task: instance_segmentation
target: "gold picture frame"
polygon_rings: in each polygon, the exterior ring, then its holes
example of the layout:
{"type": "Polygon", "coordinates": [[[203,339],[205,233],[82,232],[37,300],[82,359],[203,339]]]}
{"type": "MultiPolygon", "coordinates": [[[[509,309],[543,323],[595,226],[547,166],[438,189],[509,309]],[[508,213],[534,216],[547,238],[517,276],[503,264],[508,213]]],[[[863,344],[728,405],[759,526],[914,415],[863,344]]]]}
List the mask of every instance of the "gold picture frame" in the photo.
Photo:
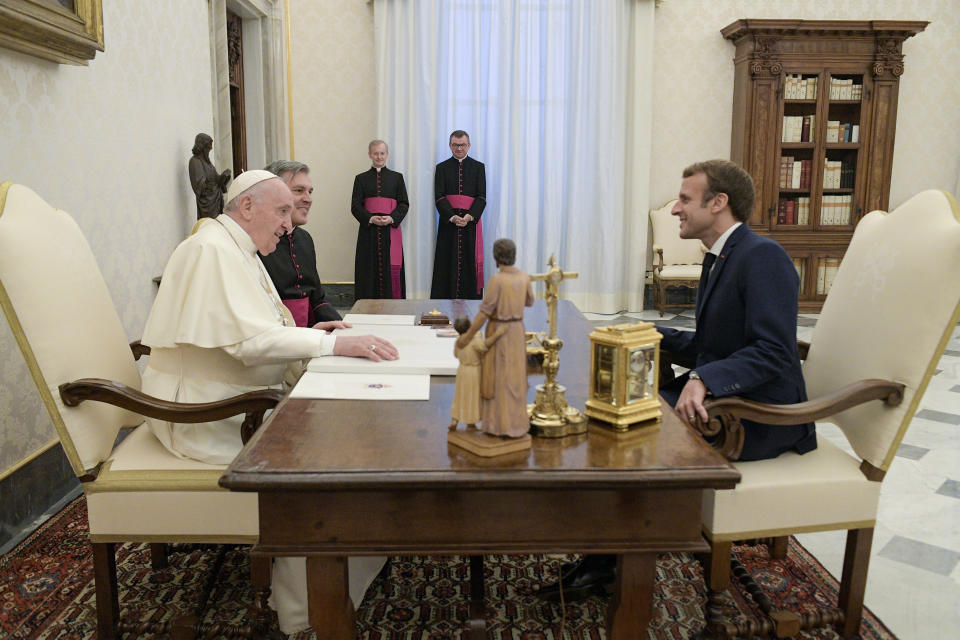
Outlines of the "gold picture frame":
{"type": "Polygon", "coordinates": [[[97,53],[104,50],[102,0],[74,0],[64,3],[53,0],[0,0],[0,46],[59,63],[86,65],[97,53]]]}

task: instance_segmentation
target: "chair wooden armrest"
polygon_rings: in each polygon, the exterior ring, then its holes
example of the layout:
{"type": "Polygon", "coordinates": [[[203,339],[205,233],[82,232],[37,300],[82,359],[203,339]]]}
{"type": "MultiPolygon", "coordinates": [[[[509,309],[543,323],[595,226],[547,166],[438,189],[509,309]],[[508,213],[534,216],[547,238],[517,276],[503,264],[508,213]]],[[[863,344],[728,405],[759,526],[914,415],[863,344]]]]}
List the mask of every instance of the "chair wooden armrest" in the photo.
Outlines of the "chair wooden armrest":
{"type": "Polygon", "coordinates": [[[800,360],[806,360],[808,352],[810,347],[810,343],[802,340],[797,340],[797,347],[798,355],[800,360]]]}
{"type": "Polygon", "coordinates": [[[180,423],[198,423],[224,419],[242,413],[246,414],[241,429],[241,437],[245,444],[261,424],[266,411],[275,407],[285,395],[284,391],[269,389],[249,392],[219,401],[204,403],[180,403],[162,400],[148,395],[115,381],[95,378],[85,378],[59,385],[60,397],[66,406],[74,407],[86,400],[102,402],[123,408],[148,417],[180,423]]]}
{"type": "Polygon", "coordinates": [[[833,393],[804,402],[786,405],[774,405],[747,400],[737,397],[727,397],[707,400],[704,405],[709,417],[707,424],[696,423],[697,429],[711,440],[714,447],[729,460],[733,461],[738,459],[743,447],[744,432],[740,420],[745,419],[771,425],[794,425],[815,421],[873,400],[883,400],[888,406],[898,406],[903,398],[904,384],[878,379],[866,379],[849,384],[833,393]]]}
{"type": "Polygon", "coordinates": [[[663,270],[664,262],[663,249],[658,246],[654,246],[653,251],[658,259],[658,263],[653,263],[652,268],[653,272],[658,273],[663,270]]]}

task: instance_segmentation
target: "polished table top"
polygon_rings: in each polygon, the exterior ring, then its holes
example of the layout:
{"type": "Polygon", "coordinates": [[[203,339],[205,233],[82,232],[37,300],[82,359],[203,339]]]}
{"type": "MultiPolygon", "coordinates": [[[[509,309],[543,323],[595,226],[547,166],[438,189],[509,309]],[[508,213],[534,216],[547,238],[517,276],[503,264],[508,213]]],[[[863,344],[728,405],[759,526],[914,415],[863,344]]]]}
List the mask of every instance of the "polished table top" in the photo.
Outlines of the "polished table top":
{"type": "MultiPolygon", "coordinates": [[[[659,429],[644,435],[614,435],[592,421],[588,433],[556,439],[534,438],[531,450],[485,459],[447,444],[446,435],[454,388],[454,376],[432,376],[429,401],[379,401],[284,399],[229,467],[220,484],[239,491],[319,491],[449,489],[598,489],[628,486],[648,488],[733,488],[740,474],[661,402],[663,414],[659,429]]],[[[566,387],[568,405],[583,409],[587,394],[590,325],[569,301],[560,301],[558,311],[558,334],[565,342],[560,354],[559,383],[566,387]]],[[[362,300],[355,305],[354,313],[415,314],[437,308],[450,317],[475,314],[480,301],[420,300],[362,300]]],[[[539,301],[524,314],[526,331],[548,331],[546,303],[539,301]]],[[[528,403],[544,376],[530,373],[528,403]]]]}

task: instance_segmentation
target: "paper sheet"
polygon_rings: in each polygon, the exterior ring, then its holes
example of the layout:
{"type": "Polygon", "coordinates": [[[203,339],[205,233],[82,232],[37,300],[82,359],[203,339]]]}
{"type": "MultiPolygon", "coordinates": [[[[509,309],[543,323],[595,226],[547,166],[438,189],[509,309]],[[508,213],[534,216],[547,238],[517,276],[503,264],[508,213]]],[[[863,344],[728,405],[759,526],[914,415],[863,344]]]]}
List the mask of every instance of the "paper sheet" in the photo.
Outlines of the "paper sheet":
{"type": "Polygon", "coordinates": [[[399,374],[455,375],[459,364],[453,353],[455,339],[451,337],[442,337],[437,335],[437,330],[427,326],[369,325],[356,325],[350,329],[335,331],[334,335],[360,335],[373,334],[388,340],[398,348],[399,358],[394,361],[384,361],[377,363],[364,358],[336,356],[327,356],[312,359],[308,365],[308,371],[355,373],[377,372],[399,374]]]}
{"type": "Polygon", "coordinates": [[[289,395],[293,398],[376,400],[429,400],[430,378],[427,374],[345,373],[320,373],[307,371],[300,379],[289,395]]]}
{"type": "Polygon", "coordinates": [[[389,315],[367,314],[347,314],[344,318],[345,321],[354,325],[399,325],[414,326],[416,315],[389,315]]]}

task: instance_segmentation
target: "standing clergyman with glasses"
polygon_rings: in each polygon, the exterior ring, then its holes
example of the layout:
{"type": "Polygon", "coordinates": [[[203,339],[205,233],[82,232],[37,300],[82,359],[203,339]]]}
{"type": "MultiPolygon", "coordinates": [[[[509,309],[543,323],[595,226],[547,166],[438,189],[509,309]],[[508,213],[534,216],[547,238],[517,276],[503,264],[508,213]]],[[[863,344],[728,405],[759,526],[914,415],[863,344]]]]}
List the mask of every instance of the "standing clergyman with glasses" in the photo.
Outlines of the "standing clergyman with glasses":
{"type": "Polygon", "coordinates": [[[485,171],[484,164],[467,156],[470,146],[469,136],[465,131],[457,130],[450,135],[449,144],[453,156],[437,165],[435,173],[435,193],[436,205],[439,215],[431,297],[435,299],[481,299],[483,287],[483,249],[481,216],[486,204],[485,193],[485,171]]]}

